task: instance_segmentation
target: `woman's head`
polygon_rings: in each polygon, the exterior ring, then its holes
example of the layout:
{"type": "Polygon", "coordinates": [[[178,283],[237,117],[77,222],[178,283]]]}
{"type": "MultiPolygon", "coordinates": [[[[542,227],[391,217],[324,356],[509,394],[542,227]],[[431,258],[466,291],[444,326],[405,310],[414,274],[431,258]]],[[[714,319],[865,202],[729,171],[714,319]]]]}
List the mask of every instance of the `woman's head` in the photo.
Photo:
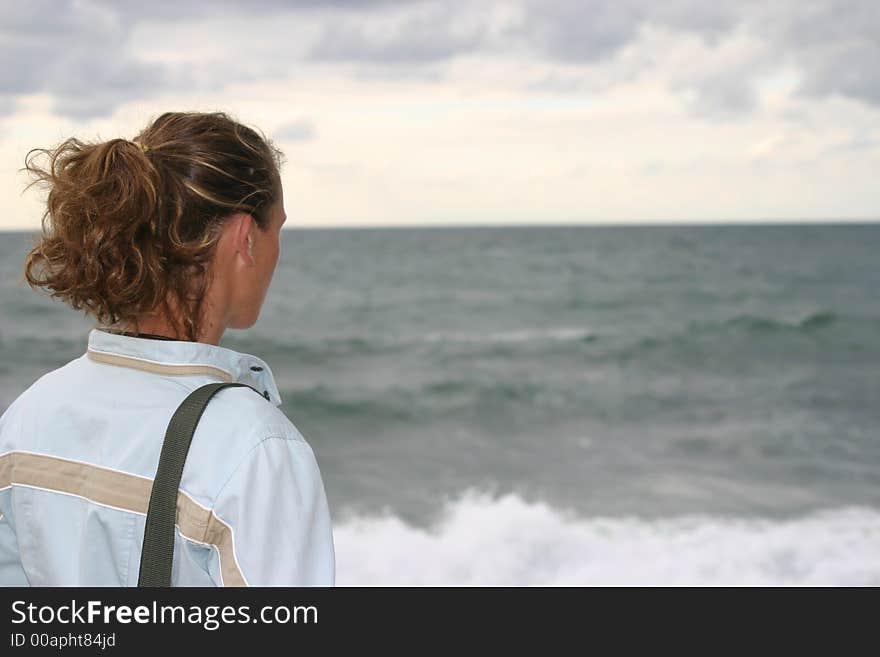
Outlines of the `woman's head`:
{"type": "Polygon", "coordinates": [[[49,189],[41,234],[25,259],[25,277],[31,286],[45,289],[76,309],[83,309],[103,324],[136,330],[167,324],[179,339],[215,342],[226,328],[246,328],[256,321],[279,255],[279,230],[285,218],[279,170],[283,156],[268,139],[222,113],[168,113],[158,117],[130,141],[122,138],[91,144],[72,138],[51,149],[35,149],[28,154],[26,169],[49,189]]]}

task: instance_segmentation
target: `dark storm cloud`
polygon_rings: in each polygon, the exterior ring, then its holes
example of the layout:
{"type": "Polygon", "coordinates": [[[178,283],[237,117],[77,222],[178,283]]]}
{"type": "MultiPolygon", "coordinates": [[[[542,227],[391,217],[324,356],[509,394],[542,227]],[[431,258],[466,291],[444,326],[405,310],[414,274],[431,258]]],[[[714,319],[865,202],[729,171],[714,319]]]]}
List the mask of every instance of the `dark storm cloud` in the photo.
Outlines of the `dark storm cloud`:
{"type": "MultiPolygon", "coordinates": [[[[370,64],[372,71],[431,70],[420,65],[440,63],[458,55],[479,52],[529,54],[577,68],[603,65],[640,38],[645,28],[659,28],[673,34],[696,35],[711,49],[728,37],[745,34],[760,44],[757,58],[707,69],[667,71],[673,92],[679,92],[695,113],[707,115],[746,114],[757,107],[756,81],[760,75],[786,66],[800,73],[798,95],[817,98],[837,95],[880,107],[880,3],[875,0],[798,0],[709,2],[702,0],[504,0],[476,4],[462,0],[268,0],[110,1],[40,0],[0,5],[0,113],[9,111],[16,96],[37,92],[52,93],[57,113],[81,117],[109,114],[121,102],[167,91],[218,86],[226,81],[222,58],[199,69],[139,61],[128,48],[132,31],[140,21],[179,22],[234,16],[245,19],[283,13],[297,16],[314,28],[314,38],[299,49],[307,59],[370,64]]],[[[241,69],[254,78],[271,77],[302,55],[292,55],[289,43],[267,43],[260,46],[268,59],[263,66],[256,61],[241,69]]],[[[643,65],[646,72],[663,57],[648,55],[643,65]]]]}

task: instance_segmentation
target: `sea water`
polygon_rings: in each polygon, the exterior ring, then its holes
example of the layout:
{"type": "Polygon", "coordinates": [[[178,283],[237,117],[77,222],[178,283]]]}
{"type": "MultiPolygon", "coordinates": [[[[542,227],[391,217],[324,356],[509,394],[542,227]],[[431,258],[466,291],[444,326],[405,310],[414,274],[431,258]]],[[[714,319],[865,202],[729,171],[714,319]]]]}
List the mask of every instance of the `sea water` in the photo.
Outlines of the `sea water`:
{"type": "MultiPolygon", "coordinates": [[[[273,368],[284,401],[282,408],[315,449],[334,519],[338,584],[697,584],[880,584],[880,224],[822,225],[580,226],[284,230],[279,264],[257,325],[247,330],[228,330],[221,345],[260,356],[273,368]]],[[[92,320],[31,290],[18,280],[31,233],[0,233],[0,410],[39,376],[83,354],[92,320]]]]}

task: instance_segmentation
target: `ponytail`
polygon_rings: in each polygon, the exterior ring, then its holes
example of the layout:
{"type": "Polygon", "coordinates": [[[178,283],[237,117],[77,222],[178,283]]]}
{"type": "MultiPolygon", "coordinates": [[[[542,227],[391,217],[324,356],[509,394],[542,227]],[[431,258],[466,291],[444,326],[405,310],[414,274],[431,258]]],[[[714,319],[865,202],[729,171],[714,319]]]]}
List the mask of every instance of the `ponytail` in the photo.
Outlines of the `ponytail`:
{"type": "Polygon", "coordinates": [[[172,320],[181,322],[180,330],[190,340],[198,340],[202,301],[208,284],[209,265],[224,219],[237,211],[249,212],[261,229],[266,229],[268,208],[278,198],[280,164],[283,156],[266,138],[222,113],[165,113],[130,141],[120,138],[91,144],[71,137],[52,149],[33,149],[27,154],[25,170],[34,178],[30,184],[48,188],[42,230],[25,259],[24,274],[28,284],[96,317],[102,324],[134,323],[146,313],[160,309],[172,320]],[[183,314],[171,313],[170,301],[183,314]]]}

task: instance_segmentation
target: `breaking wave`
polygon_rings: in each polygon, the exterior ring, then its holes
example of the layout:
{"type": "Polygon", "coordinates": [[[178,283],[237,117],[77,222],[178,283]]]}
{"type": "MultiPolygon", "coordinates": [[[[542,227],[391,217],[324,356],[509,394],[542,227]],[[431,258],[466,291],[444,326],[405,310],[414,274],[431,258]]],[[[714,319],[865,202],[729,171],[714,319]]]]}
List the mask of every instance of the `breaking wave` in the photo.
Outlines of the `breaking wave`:
{"type": "Polygon", "coordinates": [[[784,520],[694,515],[649,519],[633,517],[579,517],[572,511],[554,508],[542,502],[529,502],[512,493],[497,497],[470,489],[454,500],[448,501],[439,522],[427,529],[410,526],[391,514],[349,517],[335,524],[337,585],[393,586],[454,585],[470,586],[667,585],[704,586],[708,585],[789,586],[811,585],[880,586],[880,511],[866,507],[835,508],[784,520]]]}

